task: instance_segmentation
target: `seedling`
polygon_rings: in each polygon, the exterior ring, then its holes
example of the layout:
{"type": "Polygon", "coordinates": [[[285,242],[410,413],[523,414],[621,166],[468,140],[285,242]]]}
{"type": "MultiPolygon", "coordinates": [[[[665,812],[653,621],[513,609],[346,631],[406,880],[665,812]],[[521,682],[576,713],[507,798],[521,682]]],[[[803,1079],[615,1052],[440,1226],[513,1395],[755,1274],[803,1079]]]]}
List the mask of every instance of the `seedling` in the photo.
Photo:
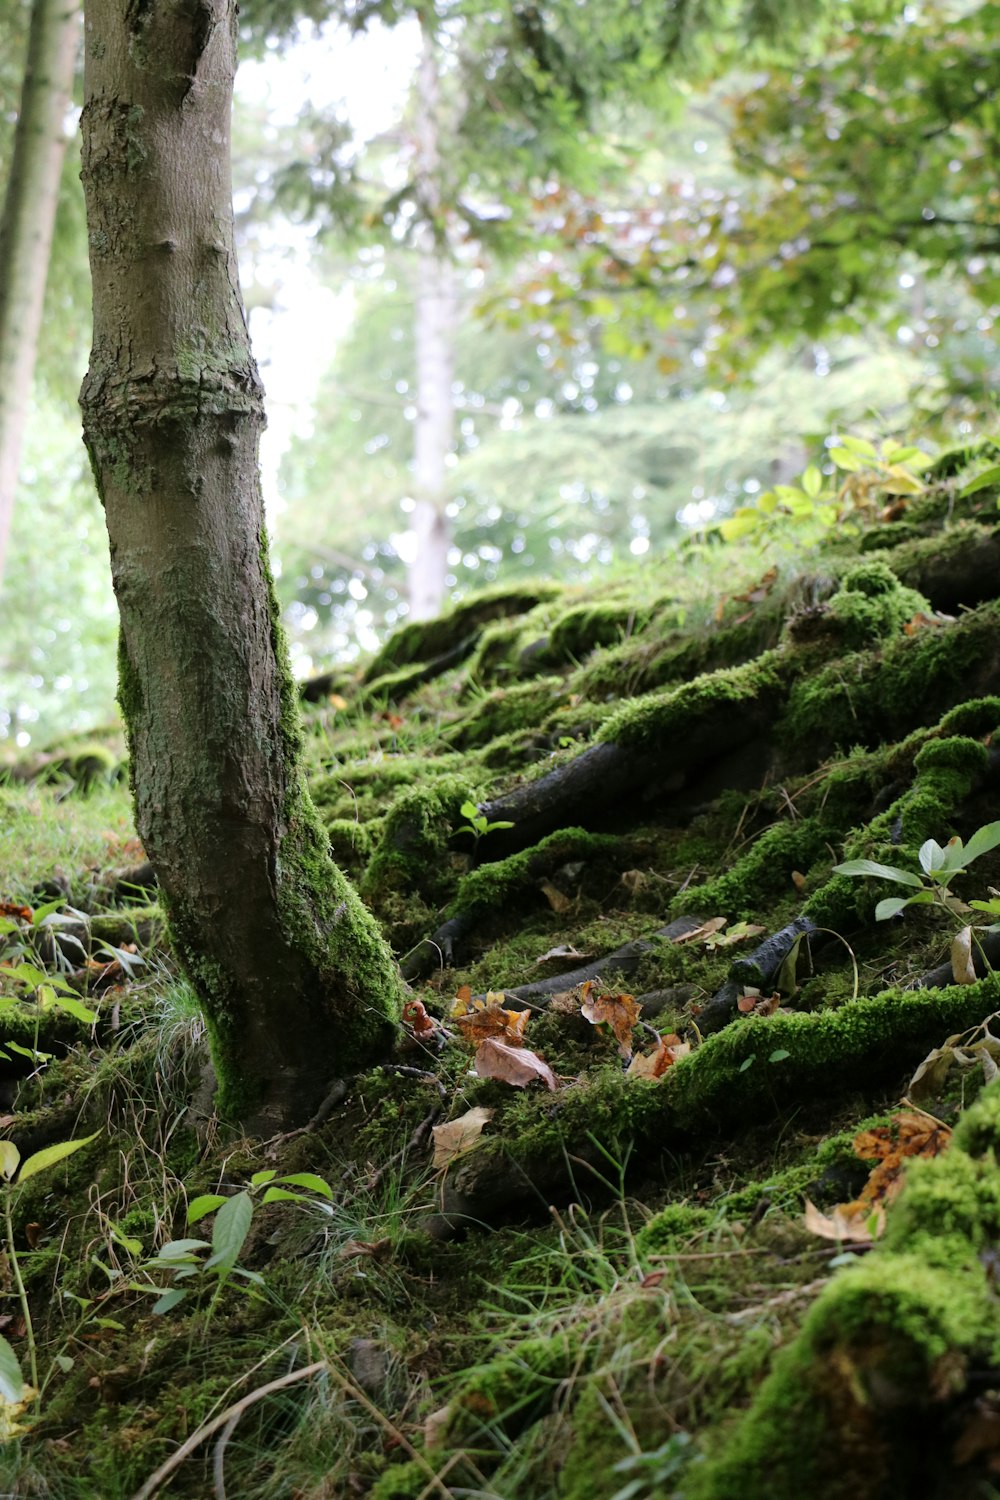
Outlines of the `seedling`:
{"type": "MultiPolygon", "coordinates": [[[[953,837],[944,848],[931,838],[920,847],[918,857],[922,875],[866,859],[850,860],[834,867],[834,873],[852,876],[863,876],[887,880],[912,889],[913,893],[906,897],[890,897],[879,902],[875,911],[876,921],[887,920],[912,905],[933,905],[951,914],[965,915],[970,908],[1000,917],[1000,900],[963,902],[950,891],[951,882],[958,875],[963,874],[971,863],[1000,845],[1000,820],[980,827],[964,845],[960,837],[953,837]]],[[[997,930],[1000,924],[994,924],[989,930],[997,930]]]]}
{"type": "Polygon", "coordinates": [[[473,838],[476,846],[481,838],[492,832],[513,827],[513,822],[504,820],[490,821],[471,800],[467,800],[460,808],[460,815],[468,821],[458,828],[457,832],[470,834],[473,838]]]}
{"type": "Polygon", "coordinates": [[[14,1237],[13,1218],[13,1205],[21,1186],[32,1177],[48,1169],[93,1141],[99,1131],[87,1137],[53,1144],[35,1153],[22,1162],[19,1148],[9,1140],[0,1141],[0,1174],[4,1180],[0,1188],[7,1253],[24,1323],[29,1355],[30,1382],[25,1382],[17,1356],[9,1342],[0,1334],[0,1397],[7,1406],[22,1410],[26,1404],[37,1399],[39,1391],[37,1349],[30,1308],[14,1237]]]}
{"type": "Polygon", "coordinates": [[[196,1238],[185,1238],[169,1242],[142,1269],[166,1273],[174,1283],[168,1287],[147,1282],[130,1282],[130,1289],[157,1296],[152,1312],[165,1315],[187,1297],[190,1288],[177,1284],[191,1279],[197,1291],[211,1285],[212,1293],[206,1314],[210,1319],[223,1290],[231,1284],[253,1297],[255,1288],[264,1285],[262,1276],[237,1264],[258,1206],[283,1200],[315,1205],[317,1199],[332,1200],[333,1191],[323,1178],[307,1171],[279,1176],[273,1168],[252,1174],[249,1187],[228,1197],[220,1194],[203,1194],[191,1200],[185,1218],[189,1227],[215,1212],[211,1242],[196,1238]]]}

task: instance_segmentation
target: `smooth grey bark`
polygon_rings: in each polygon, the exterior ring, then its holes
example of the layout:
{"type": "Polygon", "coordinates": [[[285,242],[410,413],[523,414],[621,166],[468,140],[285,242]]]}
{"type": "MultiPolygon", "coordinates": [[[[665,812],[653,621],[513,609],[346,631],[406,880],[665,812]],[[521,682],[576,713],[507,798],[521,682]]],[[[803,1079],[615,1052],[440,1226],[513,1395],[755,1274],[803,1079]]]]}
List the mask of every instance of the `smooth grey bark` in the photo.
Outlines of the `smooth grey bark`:
{"type": "Polygon", "coordinates": [[[67,124],[79,38],[80,0],[33,0],[24,80],[0,228],[0,582],[4,572],[24,435],[26,428],[62,170],[67,146],[67,124]]]}
{"type": "Polygon", "coordinates": [[[93,278],[94,332],[90,367],[81,393],[85,435],[106,516],[121,624],[119,697],[128,732],[137,824],[169,911],[175,945],[206,1012],[223,1113],[260,1132],[301,1124],[314,1114],[332,1078],[383,1052],[398,1011],[399,977],[373,919],[329,859],[327,839],[307,797],[300,768],[296,693],[286,663],[268,567],[257,454],[264,397],[250,347],[234,253],[229,144],[236,33],[236,0],[87,0],[83,166],[93,278]]]}
{"type": "Polygon", "coordinates": [[[417,393],[414,441],[414,508],[411,525],[416,545],[408,574],[409,619],[428,619],[439,613],[445,598],[450,532],[446,510],[447,461],[454,448],[454,404],[453,391],[457,321],[457,293],[455,271],[446,244],[442,217],[440,124],[441,96],[435,42],[427,21],[422,17],[420,62],[417,79],[416,168],[425,220],[419,232],[415,319],[417,393]]]}

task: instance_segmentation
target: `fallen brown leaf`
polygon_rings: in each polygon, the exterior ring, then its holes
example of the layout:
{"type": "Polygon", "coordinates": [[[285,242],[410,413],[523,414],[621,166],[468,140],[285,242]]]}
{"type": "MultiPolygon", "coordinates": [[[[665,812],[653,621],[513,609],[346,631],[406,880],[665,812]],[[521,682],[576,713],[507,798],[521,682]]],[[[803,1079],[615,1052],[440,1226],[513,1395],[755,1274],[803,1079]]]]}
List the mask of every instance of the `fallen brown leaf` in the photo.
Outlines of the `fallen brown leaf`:
{"type": "Polygon", "coordinates": [[[505,997],[502,992],[488,992],[486,1000],[471,1000],[460,995],[453,1004],[452,1015],[467,1042],[477,1045],[487,1038],[501,1038],[513,1045],[520,1045],[530,1017],[529,1010],[504,1009],[502,1002],[505,997]]]}
{"type": "Polygon", "coordinates": [[[971,926],[967,925],[960,930],[952,940],[950,954],[953,978],[956,984],[971,984],[977,981],[973,957],[973,936],[971,926]]]}
{"type": "Polygon", "coordinates": [[[546,897],[552,910],[559,914],[565,914],[574,904],[572,899],[568,897],[549,880],[544,879],[539,882],[539,886],[546,897]]]}
{"type": "Polygon", "coordinates": [[[537,1054],[522,1046],[512,1046],[494,1037],[489,1037],[481,1042],[477,1049],[473,1065],[478,1076],[504,1082],[516,1087],[525,1087],[537,1080],[544,1082],[547,1088],[554,1091],[557,1085],[551,1069],[537,1054]]]}
{"type": "Polygon", "coordinates": [[[583,1016],[594,1025],[607,1024],[615,1035],[622,1057],[628,1060],[632,1055],[631,1034],[639,1019],[640,1009],[638,1001],[631,994],[592,993],[595,984],[588,980],[582,988],[584,994],[581,1009],[583,1016]]]}
{"type": "Polygon", "coordinates": [[[663,1077],[668,1069],[680,1058],[689,1054],[692,1049],[690,1043],[684,1042],[675,1032],[661,1036],[657,1049],[647,1054],[636,1054],[632,1059],[627,1070],[627,1075],[631,1077],[645,1077],[655,1079],[663,1077]]]}
{"type": "Polygon", "coordinates": [[[433,1164],[434,1168],[443,1168],[476,1144],[483,1130],[494,1114],[494,1109],[476,1106],[454,1120],[432,1128],[434,1144],[433,1164]]]}
{"type": "Polygon", "coordinates": [[[839,1242],[869,1244],[880,1235],[884,1226],[884,1209],[877,1208],[849,1213],[841,1206],[835,1207],[830,1215],[824,1215],[811,1201],[805,1200],[804,1226],[812,1233],[822,1238],[839,1242]]]}

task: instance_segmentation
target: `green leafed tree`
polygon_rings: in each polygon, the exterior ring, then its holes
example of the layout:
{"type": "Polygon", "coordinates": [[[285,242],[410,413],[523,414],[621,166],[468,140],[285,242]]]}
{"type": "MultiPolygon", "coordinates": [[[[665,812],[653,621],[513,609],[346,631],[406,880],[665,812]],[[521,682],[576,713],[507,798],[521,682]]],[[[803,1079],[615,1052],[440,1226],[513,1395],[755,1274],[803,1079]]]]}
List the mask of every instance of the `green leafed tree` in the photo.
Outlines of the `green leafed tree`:
{"type": "Polygon", "coordinates": [[[94,304],[94,344],[82,394],[85,434],[106,518],[120,619],[120,701],[127,728],[138,825],[168,906],[176,948],[204,1004],[224,1114],[263,1132],[303,1123],[316,1110],[332,1076],[368,1061],[385,1047],[398,1011],[399,983],[390,953],[360,900],[330,861],[326,839],[303,785],[295,704],[269,573],[257,460],[263,396],[248,337],[234,253],[229,144],[237,17],[234,0],[181,0],[175,5],[124,8],[114,0],[92,0],[87,9],[83,173],[87,202],[94,304]]]}

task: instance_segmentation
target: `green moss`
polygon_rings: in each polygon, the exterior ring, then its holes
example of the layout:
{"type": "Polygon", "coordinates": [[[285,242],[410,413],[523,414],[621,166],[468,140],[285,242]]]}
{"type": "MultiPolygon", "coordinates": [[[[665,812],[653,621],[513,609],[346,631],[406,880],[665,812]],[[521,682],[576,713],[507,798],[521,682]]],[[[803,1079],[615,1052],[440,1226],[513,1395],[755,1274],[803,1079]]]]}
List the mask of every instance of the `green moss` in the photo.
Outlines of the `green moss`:
{"type": "Polygon", "coordinates": [[[742,919],[766,910],[776,894],[789,895],[793,871],[806,872],[825,852],[832,834],[831,826],[821,818],[801,818],[796,821],[776,823],[759,835],[748,850],[723,874],[701,885],[692,886],[672,903],[671,912],[706,911],[742,919]]]}
{"type": "Polygon", "coordinates": [[[464,823],[459,809],[466,800],[476,801],[476,788],[466,779],[449,775],[440,777],[426,785],[405,792],[396,799],[385,820],[379,845],[367,869],[362,888],[367,898],[378,904],[394,892],[411,889],[420,891],[432,900],[443,901],[452,893],[460,872],[448,848],[450,839],[464,823]]]}
{"type": "Polygon", "coordinates": [[[564,684],[560,678],[546,678],[540,681],[497,689],[477,702],[455,727],[446,733],[446,738],[461,750],[484,745],[500,735],[509,734],[543,722],[557,705],[566,698],[564,684]]]}
{"type": "Polygon", "coordinates": [[[786,658],[778,651],[772,651],[743,666],[717,671],[675,689],[638,698],[617,711],[600,729],[599,739],[638,748],[670,743],[671,739],[686,740],[709,719],[713,728],[718,720],[720,734],[727,720],[735,733],[743,710],[753,704],[760,711],[768,698],[780,701],[784,682],[786,658]]]}
{"type": "Polygon", "coordinates": [[[837,623],[843,644],[848,649],[858,649],[898,635],[906,623],[919,613],[930,613],[931,607],[926,599],[914,590],[901,585],[893,570],[879,559],[874,558],[854,566],[845,574],[837,591],[828,602],[827,611],[837,623]]]}
{"type": "Polygon", "coordinates": [[[534,891],[540,878],[568,862],[610,858],[621,848],[621,841],[614,836],[593,834],[581,828],[570,828],[553,833],[529,848],[502,860],[479,866],[461,878],[450,912],[501,911],[506,903],[528,889],[534,891]]]}
{"type": "Polygon", "coordinates": [[[431,620],[408,623],[395,632],[371,662],[365,674],[365,681],[370,683],[392,670],[418,662],[426,662],[454,648],[464,639],[477,635],[486,623],[506,617],[525,614],[544,600],[558,596],[562,586],[549,582],[528,582],[514,587],[502,586],[477,592],[447,614],[431,620]]]}
{"type": "MultiPolygon", "coordinates": [[[[896,1438],[906,1432],[899,1415],[914,1417],[963,1388],[968,1364],[995,1359],[1000,1340],[1000,1320],[984,1254],[1000,1233],[1000,1183],[993,1153],[1000,1116],[1000,1088],[994,1083],[966,1115],[946,1155],[909,1164],[903,1195],[889,1209],[887,1233],[869,1256],[836,1276],[815,1303],[794,1343],[784,1351],[725,1451],[701,1476],[694,1492],[702,1500],[727,1500],[736,1492],[750,1500],[795,1500],[804,1493],[877,1500],[906,1488],[906,1450],[896,1438]]],[[[927,1483],[914,1471],[912,1483],[927,1483]]]]}

